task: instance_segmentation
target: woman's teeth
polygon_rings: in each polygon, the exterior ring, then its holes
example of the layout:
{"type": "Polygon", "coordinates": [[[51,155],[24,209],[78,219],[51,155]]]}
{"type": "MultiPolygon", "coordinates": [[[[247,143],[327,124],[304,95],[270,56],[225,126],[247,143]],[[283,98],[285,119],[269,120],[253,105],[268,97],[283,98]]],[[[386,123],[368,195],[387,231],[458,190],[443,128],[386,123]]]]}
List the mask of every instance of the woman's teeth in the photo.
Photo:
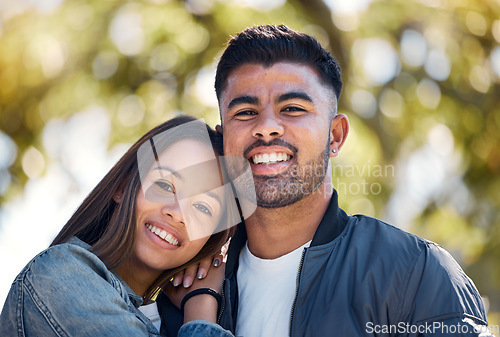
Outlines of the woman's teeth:
{"type": "Polygon", "coordinates": [[[150,223],[146,223],[146,227],[153,233],[165,241],[173,245],[178,246],[179,242],[175,237],[168,233],[166,231],[149,224],[150,223]]]}
{"type": "Polygon", "coordinates": [[[252,157],[252,160],[254,164],[273,164],[277,162],[286,161],[287,161],[291,158],[289,154],[283,153],[266,153],[262,154],[258,154],[252,157]]]}

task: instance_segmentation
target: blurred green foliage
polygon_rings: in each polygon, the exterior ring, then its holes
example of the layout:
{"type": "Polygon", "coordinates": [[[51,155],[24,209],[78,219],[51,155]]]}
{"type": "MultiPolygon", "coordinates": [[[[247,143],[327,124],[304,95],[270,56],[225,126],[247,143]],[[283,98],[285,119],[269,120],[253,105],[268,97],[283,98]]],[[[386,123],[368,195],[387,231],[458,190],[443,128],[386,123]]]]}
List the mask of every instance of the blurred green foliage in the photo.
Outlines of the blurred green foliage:
{"type": "Polygon", "coordinates": [[[403,228],[439,243],[452,252],[473,279],[483,295],[489,297],[491,317],[498,322],[500,318],[500,188],[500,2],[484,0],[424,0],[354,1],[367,5],[350,11],[338,7],[339,1],[301,0],[258,2],[260,7],[251,7],[252,1],[138,1],[68,0],[49,10],[40,8],[2,8],[0,35],[0,131],[15,143],[15,150],[0,163],[0,203],[21,192],[28,179],[43,175],[45,166],[42,134],[45,124],[56,118],[65,119],[91,105],[97,105],[108,113],[112,130],[110,145],[132,141],[153,126],[182,112],[202,117],[214,127],[219,118],[213,87],[214,65],[228,38],[246,27],[259,24],[282,23],[314,35],[337,57],[342,67],[345,86],[340,101],[339,111],[349,116],[352,134],[334,167],[334,184],[339,190],[342,206],[351,213],[362,213],[393,220],[400,204],[409,209],[403,228]],[[431,177],[441,171],[437,180],[431,177]],[[362,192],[363,185],[371,191],[362,192]]]}

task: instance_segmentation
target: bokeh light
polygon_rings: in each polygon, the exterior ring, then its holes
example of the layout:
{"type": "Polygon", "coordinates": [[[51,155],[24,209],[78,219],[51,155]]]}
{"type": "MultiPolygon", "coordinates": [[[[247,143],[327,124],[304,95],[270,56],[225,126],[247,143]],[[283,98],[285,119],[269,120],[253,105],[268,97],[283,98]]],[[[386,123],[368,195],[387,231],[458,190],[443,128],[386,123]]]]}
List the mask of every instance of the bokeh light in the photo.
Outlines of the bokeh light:
{"type": "Polygon", "coordinates": [[[407,64],[411,66],[416,67],[423,65],[425,61],[427,52],[427,45],[425,39],[422,34],[416,31],[412,30],[405,30],[402,35],[401,40],[401,52],[403,61],[407,64]]]}
{"type": "Polygon", "coordinates": [[[399,59],[394,49],[390,43],[381,39],[373,38],[371,39],[362,39],[355,41],[352,51],[352,55],[357,58],[361,66],[363,78],[367,85],[381,85],[389,81],[399,73],[400,65],[399,59]]]}

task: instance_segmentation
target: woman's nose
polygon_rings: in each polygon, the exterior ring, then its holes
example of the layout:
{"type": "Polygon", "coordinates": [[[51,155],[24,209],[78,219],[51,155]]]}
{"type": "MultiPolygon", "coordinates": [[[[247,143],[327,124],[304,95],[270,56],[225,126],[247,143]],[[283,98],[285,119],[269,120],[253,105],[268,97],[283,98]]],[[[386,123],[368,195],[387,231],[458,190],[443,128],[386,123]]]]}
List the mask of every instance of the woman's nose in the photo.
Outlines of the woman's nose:
{"type": "Polygon", "coordinates": [[[176,222],[184,224],[184,218],[178,201],[176,197],[174,202],[165,203],[163,206],[161,211],[164,216],[170,217],[176,222]]]}

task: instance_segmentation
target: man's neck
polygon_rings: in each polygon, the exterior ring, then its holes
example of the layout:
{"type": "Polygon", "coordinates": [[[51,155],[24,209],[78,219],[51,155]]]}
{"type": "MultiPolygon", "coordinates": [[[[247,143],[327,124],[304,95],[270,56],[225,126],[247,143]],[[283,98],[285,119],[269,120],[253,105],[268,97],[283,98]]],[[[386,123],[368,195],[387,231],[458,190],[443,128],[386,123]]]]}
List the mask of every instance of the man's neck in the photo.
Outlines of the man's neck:
{"type": "Polygon", "coordinates": [[[315,233],[329,205],[332,195],[330,191],[325,192],[322,184],[315,192],[300,201],[288,206],[280,208],[264,208],[258,207],[253,215],[245,220],[249,248],[253,255],[263,259],[274,259],[289,253],[308,242],[312,240],[315,233]]]}

